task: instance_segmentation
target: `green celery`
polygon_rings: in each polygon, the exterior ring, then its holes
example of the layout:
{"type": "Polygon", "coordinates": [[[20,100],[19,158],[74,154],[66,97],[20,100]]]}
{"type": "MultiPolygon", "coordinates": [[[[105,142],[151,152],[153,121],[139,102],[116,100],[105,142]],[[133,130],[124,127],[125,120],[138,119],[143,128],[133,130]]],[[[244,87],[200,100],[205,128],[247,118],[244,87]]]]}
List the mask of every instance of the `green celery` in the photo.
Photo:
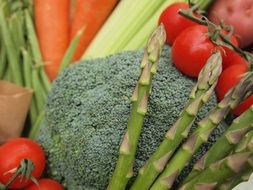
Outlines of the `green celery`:
{"type": "MultiPolygon", "coordinates": [[[[149,20],[131,39],[126,45],[126,46],[122,49],[126,51],[129,50],[134,50],[139,49],[144,47],[146,43],[148,38],[152,31],[156,28],[158,21],[160,15],[163,10],[172,3],[179,2],[178,0],[166,0],[159,8],[156,12],[149,20]]],[[[181,2],[186,2],[186,0],[181,0],[181,2]]]]}
{"type": "Polygon", "coordinates": [[[14,43],[10,33],[11,33],[8,28],[8,24],[6,23],[6,19],[3,12],[4,7],[1,7],[0,14],[0,26],[2,38],[7,52],[7,56],[11,71],[11,76],[13,76],[11,81],[17,83],[15,84],[21,85],[23,84],[23,80],[22,78],[21,71],[20,73],[21,67],[19,57],[14,43]]]}
{"type": "Polygon", "coordinates": [[[39,45],[34,26],[29,10],[25,10],[25,19],[26,27],[28,35],[28,40],[31,47],[32,54],[34,59],[37,66],[40,65],[38,75],[39,75],[39,79],[41,79],[41,85],[42,85],[44,90],[43,91],[47,94],[49,91],[51,87],[51,85],[48,78],[45,73],[43,65],[43,61],[39,45]]]}
{"type": "Polygon", "coordinates": [[[122,0],[97,35],[84,55],[82,59],[87,58],[93,58],[106,56],[120,51],[125,45],[134,35],[149,19],[163,3],[163,0],[140,0],[142,1],[136,0],[122,0]]]}

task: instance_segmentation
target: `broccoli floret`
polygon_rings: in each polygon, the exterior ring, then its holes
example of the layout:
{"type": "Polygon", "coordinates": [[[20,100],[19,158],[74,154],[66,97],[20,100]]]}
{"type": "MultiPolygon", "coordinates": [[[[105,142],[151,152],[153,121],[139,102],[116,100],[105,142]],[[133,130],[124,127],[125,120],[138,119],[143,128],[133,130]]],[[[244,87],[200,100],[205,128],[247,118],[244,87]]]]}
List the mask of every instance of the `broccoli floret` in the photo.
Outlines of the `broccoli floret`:
{"type": "MultiPolygon", "coordinates": [[[[130,97],[139,75],[140,71],[139,66],[143,51],[139,51],[125,52],[102,59],[93,60],[80,62],[72,66],[60,75],[53,84],[51,93],[49,95],[46,106],[46,116],[38,137],[38,141],[44,146],[48,159],[48,169],[50,174],[55,178],[63,182],[66,187],[71,190],[105,190],[114,169],[118,156],[118,151],[121,140],[127,126],[130,108],[130,97]]],[[[148,109],[138,146],[134,169],[136,174],[137,170],[142,166],[160,143],[169,127],[175,122],[184,105],[193,86],[195,81],[184,76],[173,65],[170,58],[170,48],[166,47],[163,51],[159,64],[158,73],[154,78],[151,95],[149,100],[148,109]]],[[[202,109],[198,116],[198,120],[201,118],[217,103],[214,94],[211,99],[202,109]]],[[[220,127],[210,139],[211,143],[221,132],[224,127],[220,127]]],[[[198,154],[203,154],[210,143],[203,147],[198,154]]]]}

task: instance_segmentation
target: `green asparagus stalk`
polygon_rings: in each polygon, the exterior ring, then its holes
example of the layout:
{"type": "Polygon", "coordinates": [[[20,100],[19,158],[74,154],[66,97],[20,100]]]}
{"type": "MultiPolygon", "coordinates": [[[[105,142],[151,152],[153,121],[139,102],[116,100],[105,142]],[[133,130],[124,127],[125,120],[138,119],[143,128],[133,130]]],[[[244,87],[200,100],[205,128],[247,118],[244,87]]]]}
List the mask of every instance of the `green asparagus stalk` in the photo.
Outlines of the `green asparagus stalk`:
{"type": "Polygon", "coordinates": [[[245,171],[244,171],[238,175],[235,176],[231,178],[227,181],[225,182],[216,189],[218,190],[231,190],[239,184],[243,182],[244,182],[248,181],[253,171],[252,171],[253,169],[251,168],[249,168],[245,171]]]}
{"type": "Polygon", "coordinates": [[[8,62],[9,62],[11,73],[10,73],[13,77],[11,82],[15,82],[17,84],[22,86],[23,82],[22,76],[20,72],[21,68],[17,51],[15,47],[14,43],[9,30],[8,27],[4,13],[4,6],[7,4],[5,4],[0,7],[0,28],[3,41],[4,44],[6,49],[8,62]]]}
{"type": "Polygon", "coordinates": [[[162,190],[171,189],[172,186],[177,177],[183,169],[191,159],[194,153],[199,149],[201,145],[207,141],[213,129],[217,127],[222,120],[224,119],[231,109],[233,109],[244,99],[251,94],[253,85],[253,72],[251,72],[246,74],[240,82],[226,94],[223,100],[212,110],[209,113],[204,119],[199,122],[197,127],[192,134],[176,153],[167,165],[163,172],[154,183],[150,190],[162,190]]]}
{"type": "Polygon", "coordinates": [[[148,189],[152,184],[157,177],[163,170],[167,162],[176,149],[180,144],[184,138],[188,136],[191,126],[198,112],[203,105],[203,104],[207,102],[215,87],[219,76],[221,72],[222,68],[222,60],[220,52],[216,52],[208,59],[207,63],[200,73],[198,79],[197,83],[190,94],[189,99],[184,109],[181,113],[178,120],[175,123],[169,130],[161,144],[145,165],[140,171],[136,180],[130,190],[148,189]]]}
{"type": "MultiPolygon", "coordinates": [[[[2,44],[2,39],[0,43],[0,47],[1,45],[0,50],[0,80],[3,79],[5,71],[7,66],[6,51],[6,50],[3,43],[2,44]]],[[[1,37],[1,33],[0,35],[1,37]]]]}
{"type": "Polygon", "coordinates": [[[145,49],[144,56],[141,62],[141,67],[142,69],[141,74],[134,91],[131,99],[132,105],[127,131],[124,136],[119,152],[119,156],[117,164],[114,172],[108,187],[108,190],[124,190],[127,184],[128,180],[132,177],[133,173],[133,163],[136,151],[138,141],[143,123],[147,110],[148,97],[151,91],[151,86],[153,75],[157,72],[157,68],[160,55],[163,46],[165,41],[165,37],[166,37],[163,25],[160,25],[152,34],[146,48],[145,49]]]}
{"type": "Polygon", "coordinates": [[[9,26],[11,34],[12,37],[16,48],[19,55],[21,54],[21,48],[24,47],[25,47],[25,42],[24,25],[24,18],[23,11],[19,11],[12,14],[10,19],[9,20],[9,26]]]}
{"type": "Polygon", "coordinates": [[[34,26],[29,10],[26,9],[25,12],[25,19],[26,27],[28,35],[28,40],[31,47],[32,54],[36,64],[37,65],[39,70],[38,73],[40,81],[45,93],[47,94],[50,90],[51,86],[48,78],[45,73],[43,65],[43,61],[39,46],[34,26]]]}
{"type": "Polygon", "coordinates": [[[240,142],[236,147],[235,151],[230,155],[221,160],[215,162],[211,164],[204,170],[181,187],[180,190],[202,190],[210,188],[210,190],[214,190],[219,186],[223,186],[224,189],[227,186],[236,185],[235,182],[244,179],[243,175],[253,171],[253,141],[252,134],[253,136],[252,129],[240,142]],[[241,176],[235,181],[231,182],[230,179],[236,176],[241,176]]]}
{"type": "Polygon", "coordinates": [[[77,46],[80,38],[85,30],[85,27],[80,30],[79,30],[75,36],[72,40],[61,62],[60,69],[59,68],[59,73],[60,73],[67,68],[70,64],[72,59],[77,46]]]}
{"type": "Polygon", "coordinates": [[[214,190],[227,179],[232,177],[238,174],[242,173],[249,168],[253,171],[253,156],[252,149],[251,151],[239,153],[236,153],[229,156],[220,161],[216,162],[212,164],[205,170],[199,175],[184,185],[180,190],[214,190]]]}
{"type": "MultiPolygon", "coordinates": [[[[22,51],[23,65],[23,70],[25,86],[29,88],[31,88],[33,87],[32,76],[32,69],[33,71],[32,64],[32,60],[30,54],[32,52],[25,50],[23,47],[22,51]]],[[[29,116],[30,122],[31,124],[35,124],[34,123],[38,114],[38,110],[36,106],[36,100],[34,94],[31,101],[29,112],[29,116]]]]}
{"type": "Polygon", "coordinates": [[[197,162],[193,168],[193,169],[186,179],[184,183],[186,183],[196,176],[200,174],[203,170],[211,164],[223,158],[229,154],[233,149],[241,140],[248,131],[253,129],[252,122],[253,124],[253,106],[250,107],[250,108],[233,121],[233,122],[226,131],[224,135],[220,138],[217,141],[207,153],[197,162]]]}
{"type": "MultiPolygon", "coordinates": [[[[239,183],[244,182],[248,180],[253,171],[253,169],[252,168],[248,168],[243,172],[234,176],[231,178],[227,180],[223,183],[216,189],[221,190],[230,190],[232,189],[239,184],[239,183]]],[[[236,153],[243,152],[243,150],[248,150],[252,149],[253,135],[253,130],[252,130],[248,132],[236,147],[237,148],[233,151],[236,153]]]]}

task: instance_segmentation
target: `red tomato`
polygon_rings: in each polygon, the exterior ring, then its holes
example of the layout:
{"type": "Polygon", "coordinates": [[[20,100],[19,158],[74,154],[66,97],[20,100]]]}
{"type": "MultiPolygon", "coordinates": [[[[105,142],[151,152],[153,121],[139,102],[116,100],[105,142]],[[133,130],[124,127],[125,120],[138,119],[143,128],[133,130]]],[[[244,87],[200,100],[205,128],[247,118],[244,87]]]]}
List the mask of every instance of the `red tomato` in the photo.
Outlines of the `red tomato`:
{"type": "Polygon", "coordinates": [[[196,25],[188,28],[183,31],[177,38],[174,43],[172,47],[172,59],[176,67],[183,73],[189,76],[194,77],[198,76],[199,73],[202,67],[203,67],[207,60],[211,55],[215,48],[215,45],[211,42],[209,37],[208,34],[208,28],[205,26],[200,25],[196,25]]]}
{"type": "MultiPolygon", "coordinates": [[[[42,148],[36,142],[29,139],[23,138],[18,138],[10,140],[1,146],[0,147],[0,181],[1,183],[6,184],[13,175],[12,173],[5,173],[13,169],[18,167],[22,159],[28,159],[32,160],[35,166],[34,170],[32,172],[33,177],[38,178],[40,177],[45,167],[45,156],[42,148]]],[[[31,183],[31,180],[21,180],[20,181],[21,177],[20,175],[12,184],[9,188],[15,189],[19,189],[24,187],[31,183]]]]}
{"type": "MultiPolygon", "coordinates": [[[[221,50],[222,51],[220,51],[222,55],[222,61],[223,69],[227,68],[230,64],[231,66],[231,61],[236,58],[232,58],[237,55],[238,55],[235,51],[230,49],[230,48],[223,46],[217,48],[221,50]]],[[[238,47],[238,42],[235,36],[232,35],[230,38],[230,42],[235,46],[238,47]]],[[[225,33],[224,31],[223,33],[225,33]]]]}
{"type": "Polygon", "coordinates": [[[245,111],[252,105],[253,105],[253,95],[250,96],[245,100],[238,106],[233,110],[233,114],[238,116],[239,115],[245,111]]]}
{"type": "MultiPolygon", "coordinates": [[[[236,65],[232,65],[223,71],[222,74],[221,74],[216,87],[216,94],[219,101],[223,99],[226,93],[239,82],[242,77],[242,75],[248,71],[248,64],[234,64],[236,65]]],[[[253,104],[253,95],[252,95],[248,98],[237,107],[233,112],[235,115],[239,115],[246,110],[249,106],[253,104]]]]}
{"type": "Polygon", "coordinates": [[[33,184],[26,188],[26,190],[64,190],[63,186],[56,181],[51,179],[40,179],[38,183],[39,183],[39,185],[35,184],[33,184]]]}
{"type": "Polygon", "coordinates": [[[230,54],[230,55],[225,58],[227,59],[224,59],[223,64],[223,69],[225,69],[233,65],[236,65],[241,64],[245,66],[248,66],[249,68],[249,63],[242,57],[237,53],[235,52],[231,53],[230,54]]]}
{"type": "Polygon", "coordinates": [[[194,25],[198,25],[196,23],[178,14],[178,11],[181,9],[189,9],[189,5],[188,4],[183,2],[178,2],[180,3],[175,3],[169,6],[164,10],[160,16],[159,20],[159,24],[162,23],[164,24],[166,32],[166,40],[167,44],[172,45],[175,40],[180,33],[187,28],[194,25]]]}
{"type": "Polygon", "coordinates": [[[246,72],[247,72],[248,68],[247,66],[239,64],[240,65],[233,65],[224,70],[220,76],[216,87],[216,93],[219,101],[221,101],[224,97],[227,92],[240,81],[242,75],[246,72]]]}

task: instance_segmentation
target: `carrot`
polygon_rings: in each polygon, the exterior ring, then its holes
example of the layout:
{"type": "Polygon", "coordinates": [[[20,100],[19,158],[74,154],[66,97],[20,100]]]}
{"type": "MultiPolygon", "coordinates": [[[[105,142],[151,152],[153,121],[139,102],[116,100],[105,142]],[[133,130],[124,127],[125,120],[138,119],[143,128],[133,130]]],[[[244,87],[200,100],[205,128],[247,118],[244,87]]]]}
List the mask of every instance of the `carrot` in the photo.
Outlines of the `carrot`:
{"type": "Polygon", "coordinates": [[[73,20],[71,24],[71,39],[74,38],[77,33],[81,28],[85,27],[85,30],[79,41],[77,48],[74,55],[73,60],[74,61],[78,60],[82,55],[96,34],[107,18],[113,9],[116,4],[117,4],[118,0],[77,0],[76,3],[76,9],[75,11],[73,20]]]}
{"type": "Polygon", "coordinates": [[[57,75],[60,65],[62,59],[69,44],[69,37],[70,39],[69,30],[69,12],[70,0],[35,0],[34,2],[35,20],[35,24],[37,32],[43,59],[45,63],[45,69],[47,74],[51,81],[55,79],[57,75]]]}

